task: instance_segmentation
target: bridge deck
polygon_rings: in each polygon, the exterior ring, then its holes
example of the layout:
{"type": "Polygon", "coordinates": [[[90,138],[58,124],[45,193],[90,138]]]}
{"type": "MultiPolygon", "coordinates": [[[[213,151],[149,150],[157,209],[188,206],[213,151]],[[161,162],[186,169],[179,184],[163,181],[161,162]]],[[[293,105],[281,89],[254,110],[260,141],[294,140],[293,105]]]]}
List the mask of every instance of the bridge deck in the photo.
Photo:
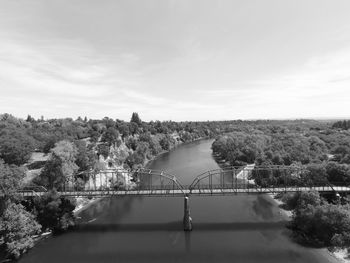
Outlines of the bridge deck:
{"type": "MultiPolygon", "coordinates": [[[[350,192],[350,187],[340,186],[322,186],[318,187],[298,187],[254,188],[217,188],[213,189],[209,188],[198,189],[182,189],[184,190],[176,189],[171,189],[163,190],[165,189],[145,190],[104,190],[82,191],[63,191],[58,193],[63,196],[86,197],[98,197],[121,196],[133,196],[131,195],[140,196],[175,196],[194,195],[198,196],[213,195],[224,195],[247,194],[260,194],[275,193],[294,192],[315,190],[321,192],[350,192]]],[[[41,191],[42,192],[28,191],[22,191],[18,193],[25,197],[42,196],[47,192],[41,191]]]]}

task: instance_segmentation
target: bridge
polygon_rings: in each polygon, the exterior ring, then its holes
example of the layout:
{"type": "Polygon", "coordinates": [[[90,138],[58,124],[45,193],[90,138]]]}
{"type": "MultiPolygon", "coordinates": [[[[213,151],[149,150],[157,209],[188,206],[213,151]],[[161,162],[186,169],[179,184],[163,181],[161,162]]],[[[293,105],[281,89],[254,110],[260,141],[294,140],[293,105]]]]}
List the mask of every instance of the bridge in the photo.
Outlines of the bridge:
{"type": "MultiPolygon", "coordinates": [[[[184,202],[184,230],[191,230],[192,228],[189,205],[189,196],[194,195],[199,196],[222,195],[253,194],[281,193],[307,191],[313,190],[327,193],[350,192],[350,186],[346,186],[339,184],[331,184],[323,179],[318,182],[308,180],[308,170],[302,167],[284,166],[262,166],[248,165],[244,167],[231,167],[207,171],[197,176],[190,185],[182,185],[175,176],[163,171],[159,171],[146,169],[130,170],[120,170],[114,169],[97,172],[85,172],[84,175],[88,179],[84,186],[77,187],[73,181],[68,181],[57,191],[61,196],[72,197],[99,197],[122,196],[147,196],[151,197],[180,196],[185,197],[184,202]]],[[[41,186],[26,186],[17,193],[25,197],[41,196],[46,194],[47,190],[41,186]]]]}

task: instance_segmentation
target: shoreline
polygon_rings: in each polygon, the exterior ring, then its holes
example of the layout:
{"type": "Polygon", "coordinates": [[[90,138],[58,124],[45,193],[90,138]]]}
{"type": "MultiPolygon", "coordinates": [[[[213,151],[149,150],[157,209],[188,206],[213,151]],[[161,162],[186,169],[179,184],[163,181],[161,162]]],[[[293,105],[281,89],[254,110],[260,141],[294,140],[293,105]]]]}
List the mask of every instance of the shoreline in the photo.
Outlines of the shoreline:
{"type": "MultiPolygon", "coordinates": [[[[348,253],[348,249],[336,249],[335,251],[331,251],[328,247],[324,248],[317,249],[319,253],[325,257],[328,261],[328,262],[335,263],[350,263],[350,247],[348,253]]],[[[285,209],[281,206],[284,204],[279,198],[276,198],[277,194],[269,193],[265,195],[275,204],[279,211],[280,216],[283,220],[288,221],[292,220],[293,212],[285,209]]],[[[228,162],[224,159],[221,158],[221,156],[213,151],[212,154],[213,159],[215,160],[218,166],[222,169],[226,166],[228,162]]],[[[247,179],[245,178],[241,178],[242,180],[247,179]]]]}
{"type": "MultiPolygon", "coordinates": [[[[80,199],[82,203],[83,204],[77,204],[77,206],[73,211],[74,217],[78,217],[80,213],[87,209],[92,205],[98,202],[104,198],[102,197],[92,198],[90,199],[79,197],[76,199],[77,203],[80,199]]],[[[159,153],[152,158],[148,160],[146,160],[144,164],[142,166],[143,168],[148,169],[148,168],[152,162],[156,160],[161,156],[166,153],[168,153],[180,146],[202,140],[207,139],[211,139],[206,137],[205,137],[203,138],[199,138],[189,142],[181,142],[177,143],[174,147],[168,150],[164,150],[159,153]]]]}
{"type": "MultiPolygon", "coordinates": [[[[87,198],[82,197],[78,197],[74,199],[77,201],[78,203],[80,199],[81,204],[77,204],[76,208],[73,210],[73,214],[75,218],[76,219],[80,219],[79,216],[80,213],[87,209],[91,206],[97,203],[103,199],[103,197],[98,197],[89,199],[87,198]]],[[[181,145],[188,143],[190,143],[204,139],[209,139],[207,138],[198,138],[198,139],[188,142],[182,142],[178,143],[172,148],[168,150],[164,150],[152,158],[148,160],[143,164],[143,168],[147,168],[151,163],[153,161],[160,157],[162,155],[170,152],[174,149],[181,145]]],[[[47,239],[53,235],[52,231],[48,231],[48,232],[41,233],[35,236],[34,237],[34,243],[33,247],[28,250],[32,249],[40,242],[47,239]]],[[[5,258],[4,259],[0,258],[0,263],[5,262],[17,262],[12,260],[5,258]]],[[[26,254],[25,252],[21,257],[26,254]]]]}
{"type": "MultiPolygon", "coordinates": [[[[338,249],[333,252],[331,251],[326,247],[327,248],[320,248],[316,249],[318,253],[322,254],[329,262],[336,263],[350,263],[350,259],[344,259],[346,258],[348,254],[346,251],[348,249],[338,249]]],[[[293,213],[292,211],[288,210],[285,209],[280,206],[284,204],[280,199],[276,198],[277,194],[267,193],[269,194],[266,194],[276,205],[279,210],[280,214],[284,220],[289,221],[292,219],[293,213]]]]}
{"type": "Polygon", "coordinates": [[[290,221],[292,217],[292,211],[287,210],[281,207],[284,204],[280,199],[276,198],[277,194],[269,193],[267,194],[266,194],[276,205],[279,210],[279,211],[283,218],[284,219],[287,221],[290,221]]]}
{"type": "MultiPolygon", "coordinates": [[[[347,249],[337,249],[334,251],[330,251],[330,249],[326,247],[325,248],[321,248],[315,249],[315,253],[317,253],[321,255],[326,259],[328,263],[350,263],[350,254],[347,249]]],[[[268,193],[267,194],[263,194],[274,203],[279,212],[280,217],[284,220],[286,221],[290,221],[292,219],[293,213],[292,211],[284,209],[282,206],[284,203],[278,198],[276,198],[278,194],[268,193]]],[[[212,155],[213,158],[221,169],[226,166],[227,161],[222,159],[221,159],[219,155],[213,152],[212,155]]],[[[242,178],[243,180],[246,178],[242,178]]]]}
{"type": "MultiPolygon", "coordinates": [[[[87,209],[92,205],[96,203],[97,203],[103,199],[103,197],[97,197],[89,199],[88,198],[80,197],[79,197],[75,199],[78,200],[76,201],[81,200],[82,204],[78,205],[77,206],[74,210],[73,212],[75,217],[78,217],[80,213],[87,209]]],[[[142,166],[147,169],[147,168],[151,162],[155,160],[160,156],[170,151],[175,148],[175,147],[167,151],[163,151],[161,152],[157,155],[150,159],[146,161],[145,162],[142,166]]]]}
{"type": "Polygon", "coordinates": [[[77,198],[76,199],[78,203],[78,200],[82,200],[83,205],[82,203],[79,208],[79,205],[76,206],[76,207],[73,211],[74,216],[76,217],[82,212],[87,209],[92,205],[98,202],[103,198],[101,197],[93,198],[89,199],[87,198],[79,197],[77,198]]]}
{"type": "Polygon", "coordinates": [[[336,249],[336,250],[332,252],[330,250],[329,253],[339,261],[337,262],[348,263],[350,262],[350,261],[348,249],[336,249]]]}

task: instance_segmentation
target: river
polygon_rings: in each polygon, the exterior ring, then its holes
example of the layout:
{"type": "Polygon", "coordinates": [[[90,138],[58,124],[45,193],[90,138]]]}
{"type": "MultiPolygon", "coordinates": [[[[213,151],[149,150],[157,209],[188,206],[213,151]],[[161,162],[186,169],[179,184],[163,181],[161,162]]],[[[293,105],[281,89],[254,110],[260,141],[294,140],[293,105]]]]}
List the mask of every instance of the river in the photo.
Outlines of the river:
{"type": "MultiPolygon", "coordinates": [[[[290,240],[288,230],[284,227],[285,223],[276,204],[269,196],[255,195],[239,195],[218,197],[211,196],[203,197],[190,197],[190,205],[194,228],[192,232],[186,232],[182,231],[183,205],[183,197],[124,197],[106,198],[92,205],[80,214],[80,227],[76,230],[41,241],[20,260],[21,263],[36,263],[45,262],[49,263],[106,262],[259,262],[277,263],[298,262],[312,263],[336,262],[324,249],[315,249],[302,247],[290,240]]],[[[149,165],[150,169],[163,170],[175,175],[185,185],[190,184],[195,176],[207,170],[219,168],[211,154],[211,146],[212,140],[202,140],[188,144],[182,145],[171,151],[160,156],[149,165]]]]}

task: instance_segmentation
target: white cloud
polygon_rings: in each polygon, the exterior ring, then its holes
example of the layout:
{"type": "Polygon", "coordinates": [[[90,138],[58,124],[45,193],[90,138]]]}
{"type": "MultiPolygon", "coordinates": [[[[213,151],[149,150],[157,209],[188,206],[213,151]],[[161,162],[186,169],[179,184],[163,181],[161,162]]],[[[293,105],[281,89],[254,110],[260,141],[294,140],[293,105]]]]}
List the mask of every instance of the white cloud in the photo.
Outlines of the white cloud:
{"type": "Polygon", "coordinates": [[[198,10],[198,4],[185,1],[180,3],[171,1],[159,9],[158,4],[148,5],[95,4],[84,3],[84,9],[79,9],[82,3],[70,5],[61,3],[46,5],[42,3],[17,5],[8,1],[0,13],[0,83],[1,99],[0,112],[8,111],[23,118],[27,113],[49,117],[87,115],[91,117],[111,116],[128,119],[133,111],[139,111],[143,120],[160,119],[194,120],[248,118],[350,116],[347,105],[350,98],[350,48],[340,48],[350,46],[349,27],[345,26],[349,16],[333,5],[331,15],[323,15],[327,8],[322,8],[320,17],[313,17],[309,11],[315,8],[312,4],[300,13],[295,6],[295,17],[289,12],[288,5],[277,5],[279,12],[269,13],[276,4],[268,3],[253,7],[243,3],[238,5],[221,2],[219,9],[210,2],[201,4],[202,10],[198,10]],[[90,20],[94,13],[96,20],[90,20]]]}

